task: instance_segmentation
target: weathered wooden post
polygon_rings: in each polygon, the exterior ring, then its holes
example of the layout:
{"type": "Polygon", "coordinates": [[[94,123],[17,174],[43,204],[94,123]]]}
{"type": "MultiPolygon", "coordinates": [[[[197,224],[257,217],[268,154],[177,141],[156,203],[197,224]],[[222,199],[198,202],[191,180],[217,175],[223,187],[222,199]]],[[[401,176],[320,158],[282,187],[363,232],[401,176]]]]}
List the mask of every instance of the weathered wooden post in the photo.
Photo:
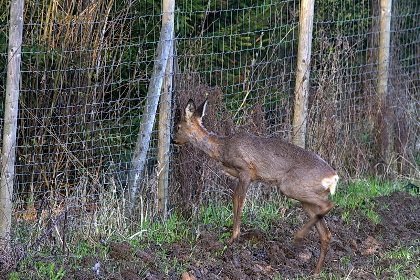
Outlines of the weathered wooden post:
{"type": "Polygon", "coordinates": [[[175,0],[164,0],[163,3],[162,27],[156,53],[156,59],[154,63],[154,68],[147,93],[145,107],[142,118],[140,123],[140,127],[135,149],[132,157],[130,174],[129,176],[128,190],[129,207],[131,211],[136,205],[135,201],[139,190],[140,180],[144,170],[152,132],[157,111],[158,103],[162,88],[170,52],[173,43],[174,25],[174,18],[175,0]]]}
{"type": "Polygon", "coordinates": [[[307,115],[310,69],[311,56],[312,36],[313,27],[314,5],[314,0],[302,0],[300,4],[299,27],[299,36],[297,60],[295,91],[295,98],[293,120],[293,137],[292,139],[293,143],[301,147],[305,147],[305,140],[307,121],[307,115]]]}
{"type": "Polygon", "coordinates": [[[158,151],[158,194],[157,192],[158,200],[158,211],[164,220],[166,218],[168,197],[169,173],[170,149],[171,130],[172,112],[172,100],[173,78],[173,64],[175,43],[173,43],[171,50],[170,48],[169,58],[166,69],[164,82],[162,95],[160,99],[159,116],[158,151]]]}
{"type": "Polygon", "coordinates": [[[380,21],[379,42],[378,65],[378,69],[377,92],[379,109],[378,111],[379,135],[380,142],[379,142],[381,157],[385,164],[389,165],[393,146],[392,127],[391,119],[389,115],[388,85],[390,55],[391,23],[391,18],[392,0],[380,0],[380,21]]]}
{"type": "Polygon", "coordinates": [[[1,152],[1,164],[0,169],[1,173],[0,184],[0,247],[8,247],[10,239],[13,189],[14,182],[15,152],[17,128],[18,106],[21,72],[20,73],[21,57],[21,51],[23,27],[23,16],[24,0],[12,0],[10,8],[10,23],[9,32],[8,55],[5,104],[3,136],[3,144],[1,152]]]}

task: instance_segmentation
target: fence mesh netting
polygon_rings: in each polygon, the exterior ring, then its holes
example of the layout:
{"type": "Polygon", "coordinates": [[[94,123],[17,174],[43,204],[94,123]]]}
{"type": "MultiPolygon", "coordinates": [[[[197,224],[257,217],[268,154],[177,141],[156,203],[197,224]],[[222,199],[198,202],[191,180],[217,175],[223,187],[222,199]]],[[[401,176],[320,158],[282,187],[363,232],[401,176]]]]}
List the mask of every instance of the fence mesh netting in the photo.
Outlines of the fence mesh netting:
{"type": "MultiPolygon", "coordinates": [[[[69,225],[80,225],[93,233],[101,231],[111,233],[116,228],[122,228],[129,222],[124,216],[124,192],[155,57],[161,24],[161,5],[153,0],[123,1],[57,1],[43,0],[25,2],[21,89],[20,93],[14,205],[14,228],[24,225],[31,228],[21,238],[28,238],[34,243],[42,241],[45,234],[52,234],[57,224],[66,220],[69,225]]],[[[334,166],[344,178],[368,175],[383,170],[410,176],[418,176],[419,136],[420,6],[418,0],[394,1],[392,12],[390,72],[387,115],[392,124],[393,145],[392,166],[384,166],[378,158],[378,105],[376,92],[380,10],[378,1],[329,0],[316,2],[313,37],[307,140],[308,148],[317,152],[334,166]]],[[[263,135],[277,135],[290,139],[292,128],[296,60],[299,26],[299,0],[278,1],[270,0],[223,1],[179,0],[176,5],[175,22],[176,44],[174,106],[175,120],[190,96],[200,102],[209,94],[209,115],[205,125],[216,132],[227,133],[239,128],[263,135]]],[[[208,161],[204,167],[199,153],[189,152],[174,153],[170,189],[172,209],[195,196],[219,197],[225,191],[210,183],[224,181],[208,161]]],[[[154,129],[144,179],[142,213],[151,214],[155,212],[157,133],[154,129]]],[[[0,18],[0,130],[3,125],[7,59],[8,3],[2,3],[0,18]]],[[[15,229],[15,235],[24,234],[15,229]]]]}

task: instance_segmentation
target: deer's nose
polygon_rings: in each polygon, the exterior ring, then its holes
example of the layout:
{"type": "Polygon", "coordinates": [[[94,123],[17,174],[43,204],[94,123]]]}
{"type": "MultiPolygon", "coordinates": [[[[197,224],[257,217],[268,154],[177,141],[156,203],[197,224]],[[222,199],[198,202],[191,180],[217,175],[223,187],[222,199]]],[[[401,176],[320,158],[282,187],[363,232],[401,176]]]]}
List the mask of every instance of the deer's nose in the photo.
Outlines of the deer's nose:
{"type": "Polygon", "coordinates": [[[178,146],[179,144],[179,142],[173,137],[171,137],[170,140],[170,144],[173,145],[178,146]]]}

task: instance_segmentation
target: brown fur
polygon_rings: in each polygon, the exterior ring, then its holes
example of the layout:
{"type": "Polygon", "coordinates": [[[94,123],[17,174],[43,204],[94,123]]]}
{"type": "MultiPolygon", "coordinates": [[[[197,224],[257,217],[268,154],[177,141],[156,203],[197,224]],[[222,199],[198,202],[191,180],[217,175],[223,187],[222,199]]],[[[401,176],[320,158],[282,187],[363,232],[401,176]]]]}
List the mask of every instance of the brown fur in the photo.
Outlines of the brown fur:
{"type": "Polygon", "coordinates": [[[202,120],[207,103],[206,101],[196,109],[194,102],[190,100],[185,109],[185,116],[178,125],[174,141],[178,144],[190,143],[221,163],[225,172],[239,180],[238,184],[233,193],[233,231],[230,243],[240,236],[241,217],[247,190],[251,182],[260,181],[278,186],[283,194],[301,202],[304,209],[311,219],[295,234],[295,240],[300,241],[304,238],[310,229],[315,225],[320,236],[321,246],[320,256],[314,272],[319,273],[323,264],[331,238],[331,234],[323,217],[332,209],[333,204],[328,198],[329,193],[334,192],[338,178],[337,173],[322,159],[314,153],[301,148],[278,138],[259,137],[245,132],[238,133],[223,137],[207,131],[202,124],[202,120]]]}

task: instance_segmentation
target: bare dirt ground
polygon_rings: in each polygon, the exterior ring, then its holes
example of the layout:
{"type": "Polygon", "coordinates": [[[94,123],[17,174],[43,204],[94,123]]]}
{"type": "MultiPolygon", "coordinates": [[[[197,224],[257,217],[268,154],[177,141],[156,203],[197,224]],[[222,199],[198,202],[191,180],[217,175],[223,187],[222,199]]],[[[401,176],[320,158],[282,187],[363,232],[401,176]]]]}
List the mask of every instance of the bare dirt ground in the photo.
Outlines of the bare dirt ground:
{"type": "MultiPolygon", "coordinates": [[[[151,245],[140,250],[125,242],[110,243],[108,258],[104,260],[97,256],[83,258],[77,265],[66,268],[66,275],[64,279],[123,279],[127,280],[142,279],[292,279],[299,277],[309,277],[319,254],[318,236],[316,232],[312,231],[301,246],[296,246],[293,242],[293,234],[307,218],[299,207],[292,207],[277,224],[273,224],[269,231],[264,232],[258,229],[243,226],[243,233],[239,241],[229,247],[220,241],[220,229],[209,228],[205,226],[195,242],[179,242],[169,245],[151,245]],[[96,265],[101,264],[98,270],[92,269],[96,265]]],[[[327,220],[334,237],[324,267],[324,273],[334,276],[334,279],[378,279],[374,272],[382,268],[381,279],[391,279],[395,277],[389,267],[398,264],[399,260],[385,257],[388,252],[402,248],[419,246],[420,234],[420,198],[404,192],[397,192],[388,196],[375,199],[381,222],[375,225],[360,213],[355,212],[350,222],[343,222],[338,207],[328,216],[327,220]]],[[[416,279],[416,260],[405,269],[407,279],[416,279]]],[[[419,250],[415,250],[414,260],[420,259],[419,250]]]]}

